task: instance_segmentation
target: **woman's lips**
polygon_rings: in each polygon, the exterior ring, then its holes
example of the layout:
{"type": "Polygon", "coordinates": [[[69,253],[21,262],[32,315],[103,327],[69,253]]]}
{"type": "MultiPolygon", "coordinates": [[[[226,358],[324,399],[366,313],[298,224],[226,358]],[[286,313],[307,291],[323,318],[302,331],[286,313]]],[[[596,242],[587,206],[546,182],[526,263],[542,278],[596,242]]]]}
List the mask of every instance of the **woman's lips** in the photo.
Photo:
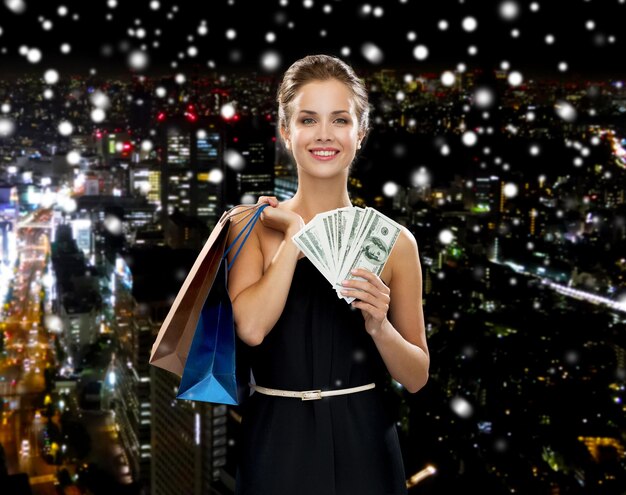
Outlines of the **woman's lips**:
{"type": "Polygon", "coordinates": [[[311,155],[317,160],[322,161],[326,161],[331,160],[340,152],[335,149],[315,149],[310,151],[311,155]]]}

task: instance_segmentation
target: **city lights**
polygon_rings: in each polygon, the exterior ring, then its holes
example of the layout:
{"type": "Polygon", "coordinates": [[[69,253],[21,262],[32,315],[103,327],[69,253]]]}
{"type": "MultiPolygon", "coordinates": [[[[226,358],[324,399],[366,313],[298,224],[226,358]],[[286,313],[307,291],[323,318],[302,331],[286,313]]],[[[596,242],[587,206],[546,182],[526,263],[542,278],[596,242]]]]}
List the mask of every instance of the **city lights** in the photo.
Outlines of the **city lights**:
{"type": "MultiPolygon", "coordinates": [[[[254,204],[260,196],[275,196],[282,202],[293,198],[309,170],[298,170],[294,157],[311,146],[285,150],[275,98],[278,80],[298,50],[328,51],[355,65],[369,93],[369,129],[353,163],[343,162],[350,202],[359,207],[374,206],[395,219],[414,236],[418,247],[402,245],[400,268],[409,252],[417,252],[430,360],[428,384],[414,395],[391,377],[379,387],[404,452],[408,493],[492,492],[496,495],[516,493],[616,493],[626,479],[624,429],[626,374],[622,336],[626,328],[626,192],[626,88],[618,64],[625,45],[618,27],[626,8],[625,1],[568,5],[567,14],[546,2],[498,1],[488,17],[472,2],[430,6],[425,16],[412,1],[347,6],[346,2],[278,1],[272,6],[232,1],[197,4],[108,0],[93,10],[68,2],[42,10],[36,2],[6,0],[0,31],[0,174],[0,437],[9,474],[26,473],[33,489],[52,493],[56,483],[68,493],[97,493],[92,481],[100,476],[116,491],[169,495],[194,492],[231,494],[236,480],[236,455],[245,418],[239,409],[176,400],[178,377],[151,371],[146,363],[158,327],[222,211],[235,204],[254,204]]],[[[393,310],[403,269],[391,271],[390,332],[411,337],[415,323],[393,310]]],[[[354,127],[341,119],[328,137],[342,155],[347,148],[335,136],[354,127]]],[[[369,372],[368,354],[359,348],[344,359],[369,372]]],[[[360,328],[328,328],[308,344],[360,328]]],[[[346,384],[333,366],[327,386],[346,384]]],[[[403,296],[418,301],[415,286],[403,296]]],[[[334,346],[329,363],[342,353],[334,346]]]]}

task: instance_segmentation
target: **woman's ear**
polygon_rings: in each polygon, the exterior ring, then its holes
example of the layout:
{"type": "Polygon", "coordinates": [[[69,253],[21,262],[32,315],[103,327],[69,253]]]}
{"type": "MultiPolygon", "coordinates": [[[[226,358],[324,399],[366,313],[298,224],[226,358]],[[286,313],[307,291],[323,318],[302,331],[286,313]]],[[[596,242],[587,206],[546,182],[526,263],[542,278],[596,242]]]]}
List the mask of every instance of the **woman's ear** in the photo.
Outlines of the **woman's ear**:
{"type": "Polygon", "coordinates": [[[360,132],[357,141],[357,149],[361,149],[363,145],[367,135],[367,132],[362,132],[361,134],[360,132]]]}
{"type": "Polygon", "coordinates": [[[289,150],[291,149],[291,145],[288,130],[281,126],[280,131],[280,135],[286,149],[289,150]]]}

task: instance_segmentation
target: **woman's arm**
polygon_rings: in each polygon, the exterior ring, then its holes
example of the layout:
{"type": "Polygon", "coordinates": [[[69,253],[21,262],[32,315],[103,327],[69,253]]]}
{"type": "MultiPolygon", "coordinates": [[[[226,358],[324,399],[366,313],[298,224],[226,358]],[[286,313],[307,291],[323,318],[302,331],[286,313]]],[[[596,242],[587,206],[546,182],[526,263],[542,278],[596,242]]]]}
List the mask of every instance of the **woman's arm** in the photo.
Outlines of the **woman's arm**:
{"type": "Polygon", "coordinates": [[[404,227],[388,260],[391,265],[391,276],[388,288],[378,276],[367,270],[361,270],[355,274],[367,280],[363,281],[352,280],[343,285],[363,291],[348,293],[358,298],[352,304],[363,311],[366,329],[371,336],[392,378],[402,384],[409,392],[414,393],[421,389],[427,382],[430,361],[426,338],[422,302],[422,275],[417,244],[413,235],[404,227]]]}
{"type": "MultiPolygon", "coordinates": [[[[247,344],[253,346],[260,344],[273,327],[283,311],[300,250],[290,238],[297,233],[304,224],[300,216],[284,209],[278,209],[278,200],[264,200],[271,204],[261,214],[259,223],[284,233],[284,238],[266,271],[264,272],[264,260],[259,236],[262,226],[257,223],[228,274],[228,289],[232,303],[237,335],[247,344]]],[[[228,243],[230,244],[245,225],[246,219],[230,227],[228,243]]],[[[230,263],[239,243],[229,252],[228,259],[230,263]]]]}

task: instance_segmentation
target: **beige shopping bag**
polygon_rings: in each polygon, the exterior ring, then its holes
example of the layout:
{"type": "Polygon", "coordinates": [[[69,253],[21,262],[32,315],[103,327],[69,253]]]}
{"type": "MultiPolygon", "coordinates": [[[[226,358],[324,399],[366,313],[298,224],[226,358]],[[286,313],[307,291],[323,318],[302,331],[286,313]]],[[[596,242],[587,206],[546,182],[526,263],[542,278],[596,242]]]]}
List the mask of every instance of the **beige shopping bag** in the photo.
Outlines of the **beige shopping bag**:
{"type": "Polygon", "coordinates": [[[151,365],[164,369],[182,377],[190,347],[203,305],[212,286],[222,257],[225,252],[231,222],[237,223],[252,215],[260,205],[239,205],[239,210],[235,211],[238,207],[234,207],[224,213],[214,228],[186,277],[166,317],[161,326],[153,345],[149,361],[151,365]]]}

